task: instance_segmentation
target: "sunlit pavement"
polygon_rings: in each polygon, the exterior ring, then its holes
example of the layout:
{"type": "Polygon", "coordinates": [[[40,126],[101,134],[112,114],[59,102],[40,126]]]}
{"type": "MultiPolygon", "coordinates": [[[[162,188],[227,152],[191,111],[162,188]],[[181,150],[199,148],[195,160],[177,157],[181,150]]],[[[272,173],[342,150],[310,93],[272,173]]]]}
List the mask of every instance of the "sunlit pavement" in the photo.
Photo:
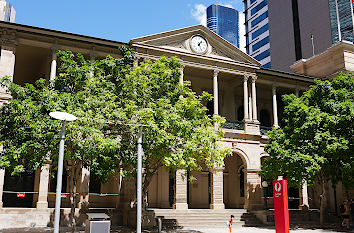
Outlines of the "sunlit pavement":
{"type": "MultiPolygon", "coordinates": [[[[219,228],[201,227],[188,227],[188,228],[169,230],[164,230],[161,232],[168,233],[225,233],[229,233],[229,229],[227,227],[223,228],[217,227],[219,228]]],[[[234,233],[275,233],[275,229],[270,227],[270,228],[264,227],[266,228],[260,227],[245,227],[233,226],[231,232],[234,233]]],[[[0,230],[0,233],[49,233],[53,232],[53,228],[23,228],[21,229],[8,229],[0,230]]],[[[329,233],[340,232],[340,231],[321,229],[305,229],[300,228],[296,229],[290,230],[291,233],[329,233]]],[[[131,229],[120,227],[115,227],[110,233],[132,233],[137,231],[131,229]]],[[[71,232],[71,228],[61,228],[59,233],[71,232]]],[[[144,230],[143,233],[155,233],[158,231],[155,229],[153,230],[144,230]]],[[[76,233],[84,233],[84,230],[80,227],[76,233]]],[[[354,232],[354,231],[341,231],[344,232],[354,232]]]]}

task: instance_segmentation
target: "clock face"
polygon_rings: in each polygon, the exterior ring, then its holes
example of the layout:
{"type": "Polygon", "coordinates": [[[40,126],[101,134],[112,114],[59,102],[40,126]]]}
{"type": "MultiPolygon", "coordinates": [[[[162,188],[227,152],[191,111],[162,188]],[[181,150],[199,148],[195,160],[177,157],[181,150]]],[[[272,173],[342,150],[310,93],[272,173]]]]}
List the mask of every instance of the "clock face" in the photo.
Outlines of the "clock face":
{"type": "Polygon", "coordinates": [[[204,53],[207,49],[207,42],[203,37],[199,36],[193,36],[191,40],[191,47],[195,52],[200,53],[204,53]]]}

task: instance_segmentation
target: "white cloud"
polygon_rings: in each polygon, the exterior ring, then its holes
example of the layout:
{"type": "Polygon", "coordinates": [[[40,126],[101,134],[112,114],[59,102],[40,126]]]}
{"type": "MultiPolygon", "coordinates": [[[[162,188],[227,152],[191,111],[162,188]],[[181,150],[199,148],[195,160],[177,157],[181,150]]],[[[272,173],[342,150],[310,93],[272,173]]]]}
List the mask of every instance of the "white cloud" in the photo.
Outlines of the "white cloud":
{"type": "Polygon", "coordinates": [[[246,44],[245,29],[245,24],[244,26],[245,21],[245,17],[244,13],[239,12],[239,38],[240,50],[246,53],[246,47],[245,49],[246,44]]]}
{"type": "Polygon", "coordinates": [[[191,9],[191,14],[195,20],[196,20],[200,23],[199,24],[206,26],[206,6],[202,4],[195,4],[193,9],[191,9]]]}
{"type": "Polygon", "coordinates": [[[234,8],[233,5],[229,4],[220,4],[220,5],[231,8],[234,8]]]}

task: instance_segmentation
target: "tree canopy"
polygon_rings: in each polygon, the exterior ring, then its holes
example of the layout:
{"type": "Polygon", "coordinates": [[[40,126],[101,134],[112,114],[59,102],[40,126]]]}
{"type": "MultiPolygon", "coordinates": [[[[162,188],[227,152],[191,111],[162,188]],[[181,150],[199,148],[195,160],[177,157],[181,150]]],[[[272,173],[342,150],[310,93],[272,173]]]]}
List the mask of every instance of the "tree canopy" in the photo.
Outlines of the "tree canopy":
{"type": "Polygon", "coordinates": [[[215,130],[213,123],[223,123],[224,119],[220,117],[209,117],[203,103],[211,99],[210,95],[205,92],[199,96],[189,88],[190,83],[179,84],[181,62],[176,58],[162,57],[155,61],[145,60],[139,64],[134,63],[134,53],[129,49],[121,47],[122,56],[118,59],[109,56],[101,60],[91,61],[85,60],[83,55],[65,51],[59,52],[60,65],[58,75],[54,81],[48,84],[46,80],[40,79],[35,84],[17,85],[6,79],[2,81],[13,98],[0,108],[0,141],[3,146],[0,159],[0,167],[9,170],[14,174],[22,172],[27,169],[38,169],[49,160],[56,162],[58,155],[58,145],[61,122],[50,118],[48,114],[52,111],[64,111],[79,117],[76,121],[67,124],[65,161],[77,162],[77,166],[88,167],[104,181],[121,167],[126,175],[135,174],[136,160],[136,141],[138,130],[137,124],[145,124],[143,133],[144,165],[148,173],[145,177],[145,182],[149,183],[149,179],[159,167],[164,166],[173,170],[180,168],[198,171],[203,163],[210,167],[222,165],[224,157],[230,154],[229,150],[219,146],[217,142],[223,135],[222,130],[215,130]]]}
{"type": "Polygon", "coordinates": [[[321,175],[324,180],[331,180],[334,185],[339,181],[343,182],[344,186],[348,188],[354,184],[354,79],[352,73],[344,74],[344,73],[330,81],[325,81],[315,80],[315,84],[298,99],[293,94],[282,96],[285,103],[284,118],[285,127],[278,129],[274,129],[268,134],[269,142],[266,146],[266,150],[270,156],[265,161],[261,175],[266,178],[274,179],[279,175],[286,175],[288,181],[291,186],[298,187],[305,180],[310,184],[314,183],[315,179],[321,175]]]}

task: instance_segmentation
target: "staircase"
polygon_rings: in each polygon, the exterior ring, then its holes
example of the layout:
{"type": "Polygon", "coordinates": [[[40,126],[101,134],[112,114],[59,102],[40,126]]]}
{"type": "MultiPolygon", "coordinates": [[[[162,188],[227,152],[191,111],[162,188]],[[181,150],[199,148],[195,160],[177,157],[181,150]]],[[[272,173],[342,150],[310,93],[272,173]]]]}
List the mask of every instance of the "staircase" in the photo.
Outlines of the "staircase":
{"type": "Polygon", "coordinates": [[[163,227],[191,227],[195,226],[208,227],[226,227],[231,215],[234,215],[233,226],[257,226],[261,225],[260,221],[252,214],[243,209],[227,209],[223,210],[201,209],[175,210],[176,209],[149,209],[154,211],[156,217],[160,216],[163,217],[163,227]]]}

